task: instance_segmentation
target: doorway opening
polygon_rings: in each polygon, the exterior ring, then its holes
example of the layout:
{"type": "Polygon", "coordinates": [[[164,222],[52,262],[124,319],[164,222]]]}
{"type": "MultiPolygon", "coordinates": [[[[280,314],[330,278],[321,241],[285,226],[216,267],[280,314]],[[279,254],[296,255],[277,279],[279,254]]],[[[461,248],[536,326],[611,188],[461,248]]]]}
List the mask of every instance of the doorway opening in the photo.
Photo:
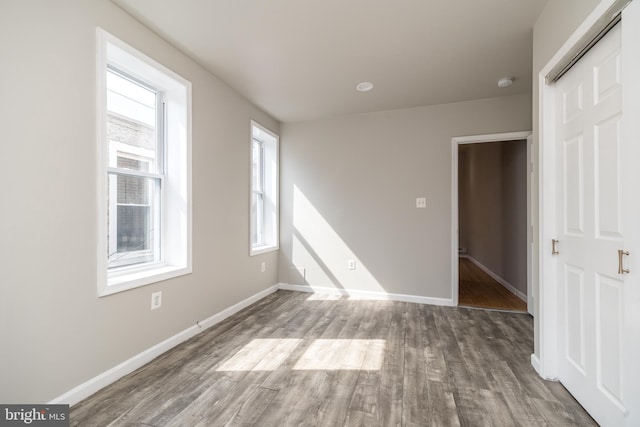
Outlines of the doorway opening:
{"type": "Polygon", "coordinates": [[[531,167],[530,132],[514,132],[500,134],[453,138],[452,156],[453,160],[452,193],[453,220],[452,243],[452,296],[456,305],[501,310],[532,313],[531,276],[532,239],[531,226],[531,167]]]}

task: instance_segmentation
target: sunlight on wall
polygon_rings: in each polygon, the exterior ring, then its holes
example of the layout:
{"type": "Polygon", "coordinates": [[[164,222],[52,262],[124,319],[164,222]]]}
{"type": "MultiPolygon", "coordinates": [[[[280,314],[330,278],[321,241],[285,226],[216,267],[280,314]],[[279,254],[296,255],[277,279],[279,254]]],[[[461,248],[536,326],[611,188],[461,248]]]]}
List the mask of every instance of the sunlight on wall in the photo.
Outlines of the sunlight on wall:
{"type": "Polygon", "coordinates": [[[304,269],[306,282],[310,287],[329,287],[329,288],[378,292],[385,293],[383,288],[363,263],[334,230],[297,186],[294,185],[293,198],[293,220],[294,232],[292,246],[292,264],[299,269],[304,269]],[[347,266],[348,260],[356,260],[356,270],[349,270],[347,266]]]}
{"type": "MultiPolygon", "coordinates": [[[[380,370],[384,359],[386,341],[377,339],[315,339],[294,366],[292,370],[380,370]]],[[[301,339],[254,339],[215,370],[220,371],[273,371],[280,367],[302,341],[301,339]]]]}

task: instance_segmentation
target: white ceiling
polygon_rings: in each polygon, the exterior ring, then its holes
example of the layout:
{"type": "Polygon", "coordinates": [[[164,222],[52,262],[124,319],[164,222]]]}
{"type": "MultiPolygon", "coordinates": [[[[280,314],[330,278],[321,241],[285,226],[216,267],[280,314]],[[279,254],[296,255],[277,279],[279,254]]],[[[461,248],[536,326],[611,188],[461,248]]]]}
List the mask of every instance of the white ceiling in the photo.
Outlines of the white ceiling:
{"type": "Polygon", "coordinates": [[[525,93],[531,91],[532,45],[532,27],[548,0],[123,0],[111,0],[200,63],[255,104],[282,122],[294,122],[339,115],[445,103],[525,93]],[[357,93],[354,86],[363,80],[376,84],[372,92],[357,93]],[[497,88],[497,80],[504,76],[515,77],[514,85],[505,89],[497,88]]]}

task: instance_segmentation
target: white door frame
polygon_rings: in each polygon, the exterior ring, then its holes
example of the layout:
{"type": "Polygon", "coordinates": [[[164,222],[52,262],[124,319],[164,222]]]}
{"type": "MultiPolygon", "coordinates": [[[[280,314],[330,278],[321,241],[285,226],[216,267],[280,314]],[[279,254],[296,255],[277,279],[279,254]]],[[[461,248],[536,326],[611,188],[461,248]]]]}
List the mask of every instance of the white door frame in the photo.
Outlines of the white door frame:
{"type": "Polygon", "coordinates": [[[539,326],[539,348],[537,354],[532,355],[532,363],[542,378],[549,379],[558,379],[558,355],[557,314],[556,260],[551,254],[551,239],[556,237],[555,200],[556,169],[555,164],[555,86],[546,84],[545,77],[578,43],[613,4],[616,0],[602,0],[541,71],[537,77],[539,84],[539,97],[538,160],[539,197],[538,216],[539,220],[538,237],[539,282],[536,314],[539,326]]]}
{"type": "Polygon", "coordinates": [[[452,301],[454,306],[458,306],[459,280],[459,266],[458,262],[459,232],[458,198],[458,151],[459,145],[492,142],[523,140],[527,139],[527,261],[527,308],[529,313],[533,314],[532,270],[533,265],[532,260],[533,253],[532,246],[532,239],[533,235],[530,231],[532,228],[532,204],[531,198],[532,194],[531,165],[531,131],[519,131],[506,133],[479,135],[459,137],[452,137],[452,234],[451,255],[452,263],[451,268],[452,286],[452,301]]]}

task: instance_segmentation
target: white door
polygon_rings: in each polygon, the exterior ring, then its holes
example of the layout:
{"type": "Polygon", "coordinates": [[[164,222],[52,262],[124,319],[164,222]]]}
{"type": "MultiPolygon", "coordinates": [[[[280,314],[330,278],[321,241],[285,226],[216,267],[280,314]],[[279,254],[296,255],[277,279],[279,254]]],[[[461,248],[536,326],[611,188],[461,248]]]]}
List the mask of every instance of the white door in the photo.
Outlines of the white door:
{"type": "MultiPolygon", "coordinates": [[[[623,76],[628,76],[628,68],[622,57],[622,29],[620,24],[612,30],[556,84],[556,210],[557,254],[559,379],[593,417],[602,426],[624,426],[639,425],[637,398],[631,391],[637,387],[640,358],[635,342],[640,339],[636,310],[640,312],[640,302],[637,295],[639,264],[632,260],[640,255],[634,222],[640,222],[640,158],[634,145],[640,143],[640,139],[632,141],[623,122],[623,96],[628,97],[627,87],[623,92],[623,76]],[[634,154],[636,160],[632,166],[629,160],[634,154]]],[[[625,114],[625,120],[640,121],[640,115],[634,118],[625,114]]],[[[624,14],[622,26],[630,25],[624,14]]]]}

